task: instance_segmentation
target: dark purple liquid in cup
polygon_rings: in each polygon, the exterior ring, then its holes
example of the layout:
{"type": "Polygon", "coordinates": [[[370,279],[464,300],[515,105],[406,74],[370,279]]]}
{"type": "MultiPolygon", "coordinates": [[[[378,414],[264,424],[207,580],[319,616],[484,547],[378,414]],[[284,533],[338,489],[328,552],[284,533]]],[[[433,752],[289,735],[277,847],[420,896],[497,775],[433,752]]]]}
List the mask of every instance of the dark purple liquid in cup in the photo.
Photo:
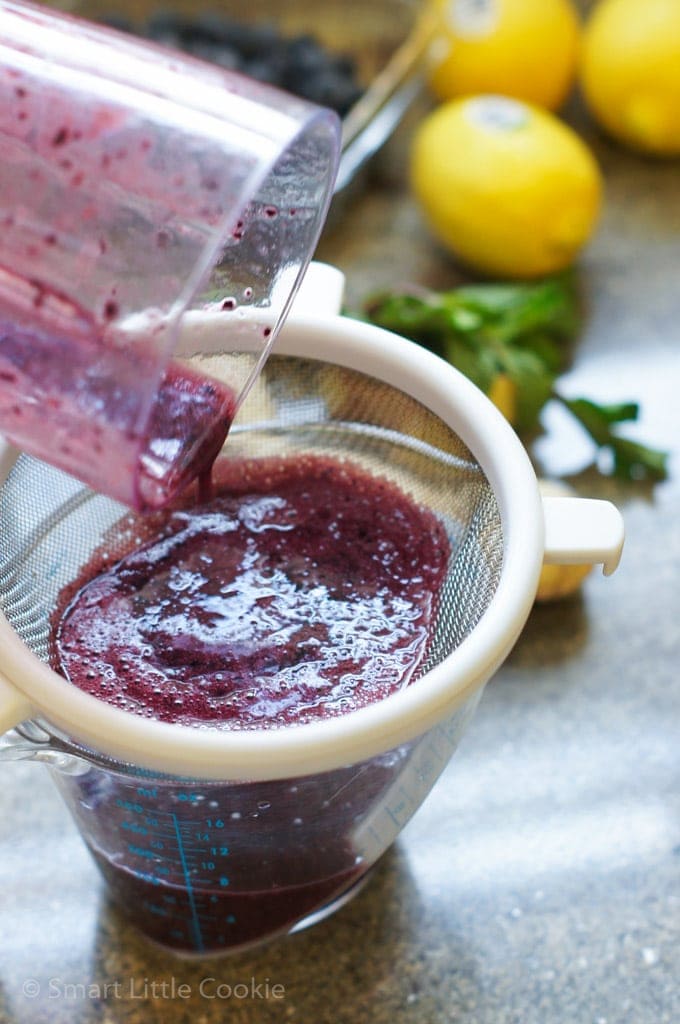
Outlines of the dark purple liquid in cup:
{"type": "Polygon", "coordinates": [[[370,868],[374,859],[365,857],[365,842],[355,836],[400,774],[409,755],[408,749],[375,758],[366,763],[305,777],[264,782],[197,782],[118,775],[94,766],[85,774],[55,776],[110,890],[113,901],[147,936],[179,952],[203,953],[236,950],[286,932],[300,920],[344,895],[370,868]]]}
{"type": "MultiPolygon", "coordinates": [[[[109,554],[96,556],[64,594],[53,624],[52,662],[74,685],[120,708],[165,721],[228,730],[287,728],[357,709],[386,697],[411,682],[427,651],[451,548],[441,523],[391,483],[346,463],[303,456],[296,460],[218,461],[213,501],[147,517],[122,557],[115,535],[109,538],[109,554]]],[[[197,854],[200,864],[213,863],[214,875],[198,872],[190,896],[178,869],[163,878],[149,878],[143,835],[116,862],[95,845],[92,850],[118,901],[148,934],[178,948],[199,950],[243,945],[283,930],[351,885],[364,871],[346,837],[400,768],[377,759],[360,772],[348,768],[346,780],[320,775],[303,804],[315,809],[316,842],[297,843],[284,791],[291,783],[212,784],[205,796],[221,807],[245,807],[229,825],[228,888],[221,888],[214,856],[197,854]],[[260,790],[267,794],[267,832],[247,818],[260,790]],[[267,835],[278,836],[279,847],[267,846],[267,835]],[[191,930],[200,929],[200,946],[192,940],[191,930]]],[[[179,806],[177,795],[159,787],[153,798],[153,820],[171,836],[180,819],[193,844],[205,833],[206,851],[217,850],[219,841],[205,831],[203,806],[179,806]]],[[[133,796],[106,801],[110,834],[143,822],[146,808],[135,812],[134,783],[126,784],[133,796]]]]}
{"type": "MultiPolygon", "coordinates": [[[[169,883],[163,885],[161,891],[138,873],[112,864],[109,859],[95,854],[95,860],[108,884],[115,904],[125,908],[126,916],[146,934],[157,942],[193,952],[211,952],[222,948],[233,950],[255,944],[263,938],[286,932],[297,922],[344,891],[363,874],[362,870],[350,868],[328,876],[328,865],[321,861],[324,877],[292,885],[279,884],[256,891],[232,891],[217,886],[211,889],[195,888],[189,893],[185,885],[169,883]]],[[[245,877],[252,873],[252,863],[245,867],[245,877]]]]}
{"type": "Polygon", "coordinates": [[[140,380],[155,380],[155,357],[143,341],[123,348],[106,339],[99,329],[67,300],[45,294],[44,290],[35,293],[65,320],[63,331],[41,327],[39,322],[27,327],[0,316],[0,426],[2,433],[18,446],[142,511],[162,507],[197,477],[207,474],[224,441],[235,412],[236,396],[228,387],[178,362],[171,362],[163,374],[151,411],[140,408],[140,380]]]}

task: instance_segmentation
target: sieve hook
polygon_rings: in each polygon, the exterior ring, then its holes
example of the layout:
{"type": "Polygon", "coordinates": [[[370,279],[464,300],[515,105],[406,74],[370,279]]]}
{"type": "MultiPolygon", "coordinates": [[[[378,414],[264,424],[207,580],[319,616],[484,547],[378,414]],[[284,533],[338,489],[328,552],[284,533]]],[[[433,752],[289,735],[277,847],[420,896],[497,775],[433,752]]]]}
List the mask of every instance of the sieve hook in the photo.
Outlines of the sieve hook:
{"type": "Polygon", "coordinates": [[[624,523],[620,512],[612,503],[603,500],[566,497],[543,496],[542,500],[545,524],[545,541],[544,564],[602,564],[604,575],[610,575],[615,571],[620,561],[624,540],[624,523]]]}

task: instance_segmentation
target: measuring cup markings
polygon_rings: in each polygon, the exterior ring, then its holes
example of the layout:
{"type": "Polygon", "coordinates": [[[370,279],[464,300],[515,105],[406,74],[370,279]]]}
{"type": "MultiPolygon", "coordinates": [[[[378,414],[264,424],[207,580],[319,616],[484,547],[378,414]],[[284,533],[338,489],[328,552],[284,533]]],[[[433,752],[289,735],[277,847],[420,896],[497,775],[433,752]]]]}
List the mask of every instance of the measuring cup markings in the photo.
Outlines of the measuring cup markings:
{"type": "MultiPolygon", "coordinates": [[[[134,816],[120,819],[118,828],[122,835],[129,859],[129,865],[139,882],[159,889],[171,885],[182,885],[176,894],[164,892],[155,899],[144,897],[140,904],[142,911],[177,923],[178,913],[186,913],[186,931],[175,926],[170,931],[170,937],[177,941],[188,940],[197,952],[205,951],[203,932],[206,925],[214,929],[215,919],[196,899],[195,890],[213,890],[230,886],[230,878],[221,868],[221,862],[230,855],[227,843],[216,841],[225,824],[222,819],[209,817],[200,821],[183,821],[177,812],[161,810],[141,801],[158,799],[157,788],[137,787],[135,801],[118,797],[113,801],[116,807],[134,816]],[[127,840],[128,833],[135,838],[127,840]]],[[[175,793],[178,802],[194,806],[202,800],[199,793],[175,793]]],[[[235,914],[227,914],[222,920],[229,926],[238,922],[235,914]]],[[[214,906],[219,903],[219,898],[214,894],[206,901],[214,906]]],[[[217,935],[216,942],[226,942],[226,935],[217,935]]],[[[99,863],[101,855],[94,851],[99,863]]]]}
{"type": "MultiPolygon", "coordinates": [[[[133,855],[146,860],[173,862],[189,886],[193,883],[226,887],[230,883],[227,875],[218,873],[217,877],[202,877],[201,872],[212,872],[217,870],[217,861],[229,855],[229,847],[224,843],[215,843],[214,831],[225,826],[221,819],[207,818],[205,826],[181,821],[176,812],[162,811],[138,803],[117,798],[115,802],[117,807],[143,816],[143,823],[130,819],[121,819],[119,827],[122,832],[130,832],[146,839],[148,846],[127,840],[127,849],[133,855]],[[178,852],[175,859],[172,854],[173,847],[178,852]]],[[[167,876],[172,872],[167,863],[155,867],[154,871],[147,873],[151,879],[157,876],[167,876]]],[[[157,795],[156,790],[141,790],[152,799],[157,795]]]]}
{"type": "MultiPolygon", "coordinates": [[[[159,922],[155,938],[202,953],[221,945],[245,946],[265,924],[287,931],[307,900],[310,909],[348,888],[396,837],[446,765],[476,704],[476,699],[419,741],[413,748],[397,751],[380,766],[370,762],[345,771],[328,780],[316,796],[320,813],[347,815],[360,789],[374,786],[376,799],[353,816],[353,825],[339,846],[352,856],[321,853],[316,873],[303,882],[290,867],[299,851],[288,851],[278,862],[279,851],[271,850],[266,831],[258,836],[248,807],[257,807],[257,815],[272,808],[273,799],[262,800],[257,792],[250,793],[246,803],[241,786],[229,792],[220,786],[208,803],[203,792],[128,783],[129,793],[121,797],[108,789],[106,803],[124,814],[117,822],[111,813],[107,821],[124,843],[116,855],[90,847],[105,876],[123,904],[145,919],[147,933],[154,930],[151,918],[159,922]],[[271,857],[274,867],[265,884],[253,874],[252,859],[258,849],[261,863],[271,857]],[[232,859],[232,838],[243,847],[238,862],[232,859]],[[225,799],[241,810],[220,811],[225,799]]],[[[298,820],[291,814],[311,801],[298,791],[301,784],[285,784],[287,795],[294,802],[289,809],[288,824],[298,820]]],[[[102,805],[95,800],[91,810],[101,817],[102,805]]]]}
{"type": "Polygon", "coordinates": [[[366,860],[351,834],[395,780],[412,752],[411,745],[379,756],[366,764],[350,766],[318,775],[266,782],[211,783],[156,775],[155,780],[133,766],[114,770],[92,762],[84,775],[52,773],[105,880],[114,903],[151,938],[176,950],[194,953],[241,949],[272,935],[286,933],[309,916],[336,904],[368,870],[387,844],[372,843],[372,860],[366,860]]]}
{"type": "Polygon", "coordinates": [[[267,929],[286,930],[306,911],[322,903],[359,871],[342,837],[325,835],[318,854],[314,842],[306,852],[300,839],[282,838],[293,833],[296,794],[282,783],[279,799],[246,786],[222,787],[205,794],[166,786],[137,786],[119,781],[98,786],[95,780],[90,809],[96,820],[89,824],[100,832],[90,847],[103,874],[124,905],[146,921],[147,929],[165,928],[154,937],[199,952],[221,945],[245,945],[267,929]],[[265,814],[273,806],[275,835],[265,814]],[[124,794],[115,789],[122,784],[128,789],[124,794]],[[237,848],[234,862],[232,840],[237,848]]]}

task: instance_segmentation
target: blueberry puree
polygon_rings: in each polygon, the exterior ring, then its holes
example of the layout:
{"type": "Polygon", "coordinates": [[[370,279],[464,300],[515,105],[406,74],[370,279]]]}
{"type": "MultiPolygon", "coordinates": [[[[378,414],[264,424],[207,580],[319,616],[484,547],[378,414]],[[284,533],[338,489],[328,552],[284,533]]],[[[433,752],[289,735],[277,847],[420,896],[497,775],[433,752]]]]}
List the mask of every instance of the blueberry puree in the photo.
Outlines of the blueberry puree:
{"type": "Polygon", "coordinates": [[[213,501],[157,515],[142,524],[139,546],[116,561],[97,556],[62,597],[55,622],[52,657],[54,667],[78,687],[118,707],[168,722],[208,724],[225,729],[267,728],[309,721],[346,712],[383,698],[410,682],[427,648],[436,602],[449,558],[449,544],[441,523],[390,483],[346,463],[305,456],[295,460],[218,461],[213,501]]]}
{"type": "Polygon", "coordinates": [[[62,331],[37,324],[26,326],[0,315],[0,425],[4,435],[22,449],[36,455],[141,510],[161,507],[198,475],[207,474],[222,446],[235,411],[236,397],[229,387],[199,374],[185,364],[170,362],[163,376],[145,429],[134,429],[141,417],[138,381],[153,375],[155,359],[141,342],[122,351],[106,341],[93,322],[66,300],[44,294],[44,302],[58,302],[67,313],[62,331]]]}

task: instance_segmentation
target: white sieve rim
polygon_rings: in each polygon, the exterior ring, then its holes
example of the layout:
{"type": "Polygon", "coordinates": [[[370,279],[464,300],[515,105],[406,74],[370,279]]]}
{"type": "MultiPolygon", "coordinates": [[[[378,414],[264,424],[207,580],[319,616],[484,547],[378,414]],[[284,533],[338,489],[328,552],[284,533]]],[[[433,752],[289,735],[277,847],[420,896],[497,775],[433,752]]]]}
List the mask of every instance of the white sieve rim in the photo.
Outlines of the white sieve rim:
{"type": "MultiPolygon", "coordinates": [[[[367,707],[334,718],[280,729],[235,732],[206,730],[142,718],[109,705],[69,684],[29,650],[0,612],[0,668],[9,687],[0,686],[0,724],[6,729],[30,717],[41,716],[76,742],[116,760],[165,773],[213,780],[271,780],[318,773],[369,759],[416,738],[447,719],[486,682],[509,654],[532,608],[544,555],[544,517],[536,476],[522,444],[503,416],[478,388],[447,363],[413,343],[372,325],[340,316],[292,315],[282,329],[275,347],[276,353],[329,362],[378,378],[418,400],[456,432],[475,457],[489,481],[499,506],[503,538],[503,562],[497,589],[479,623],[451,654],[409,687],[367,707]],[[3,688],[11,694],[3,715],[3,688]]],[[[8,448],[0,441],[0,487],[13,464],[8,448]]]]}

